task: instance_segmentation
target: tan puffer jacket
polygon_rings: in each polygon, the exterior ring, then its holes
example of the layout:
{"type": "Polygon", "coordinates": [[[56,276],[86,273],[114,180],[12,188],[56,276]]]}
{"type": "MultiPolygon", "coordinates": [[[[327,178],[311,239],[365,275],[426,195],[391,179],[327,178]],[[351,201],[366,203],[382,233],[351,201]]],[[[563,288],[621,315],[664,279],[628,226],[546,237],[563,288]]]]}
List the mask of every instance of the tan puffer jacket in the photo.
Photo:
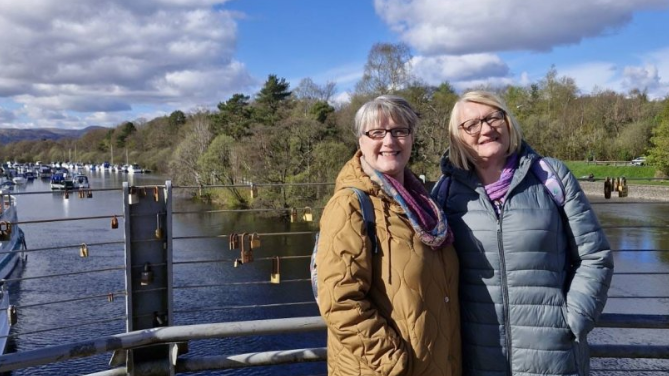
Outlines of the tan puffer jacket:
{"type": "Polygon", "coordinates": [[[344,166],[337,179],[335,192],[326,207],[320,222],[320,232],[317,257],[319,309],[328,326],[328,373],[332,376],[385,375],[438,375],[461,376],[461,352],[458,289],[458,260],[452,245],[435,251],[422,243],[410,224],[402,208],[362,171],[359,152],[344,166]],[[346,187],[355,187],[367,192],[374,206],[379,250],[377,254],[372,254],[370,240],[366,233],[358,200],[354,192],[346,187]]]}

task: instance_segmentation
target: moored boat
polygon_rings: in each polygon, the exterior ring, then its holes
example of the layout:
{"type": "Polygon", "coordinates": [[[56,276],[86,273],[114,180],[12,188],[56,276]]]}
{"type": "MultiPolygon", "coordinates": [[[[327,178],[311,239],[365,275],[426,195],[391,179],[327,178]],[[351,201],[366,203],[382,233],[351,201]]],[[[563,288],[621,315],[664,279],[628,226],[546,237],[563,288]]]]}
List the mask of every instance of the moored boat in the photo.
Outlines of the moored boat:
{"type": "Polygon", "coordinates": [[[74,182],[66,177],[63,173],[56,173],[51,176],[50,188],[53,190],[70,190],[74,189],[74,182]]]}
{"type": "Polygon", "coordinates": [[[83,174],[78,174],[74,176],[73,181],[74,187],[75,189],[79,189],[90,188],[90,186],[89,181],[87,176],[83,174]]]}

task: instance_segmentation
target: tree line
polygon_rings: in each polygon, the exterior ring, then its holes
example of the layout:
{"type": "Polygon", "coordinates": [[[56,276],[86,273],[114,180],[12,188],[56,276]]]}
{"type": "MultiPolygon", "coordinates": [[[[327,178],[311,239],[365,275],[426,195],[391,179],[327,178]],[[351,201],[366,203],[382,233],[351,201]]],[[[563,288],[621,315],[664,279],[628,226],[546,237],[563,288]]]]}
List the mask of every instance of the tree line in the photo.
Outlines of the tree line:
{"type": "MultiPolygon", "coordinates": [[[[378,43],[371,48],[362,78],[356,85],[349,104],[332,104],[336,83],[317,84],[307,77],[294,88],[283,78],[270,74],[259,92],[252,95],[238,93],[219,103],[216,109],[199,108],[188,113],[178,110],[167,116],[121,124],[114,128],[93,130],[80,138],[54,141],[23,141],[0,146],[0,157],[21,162],[74,160],[84,162],[137,163],[169,176],[175,185],[187,186],[265,184],[257,198],[251,199],[247,188],[195,190],[206,198],[230,207],[264,207],[283,208],[310,205],[321,206],[331,193],[332,185],[304,185],[299,183],[332,183],[341,167],[357,149],[357,140],[352,130],[355,111],[366,101],[380,94],[393,93],[406,97],[419,113],[421,121],[417,130],[411,164],[412,170],[434,181],[439,175],[439,159],[448,146],[447,128],[450,112],[459,95],[447,81],[435,87],[419,81],[410,74],[410,53],[406,45],[378,43]]],[[[620,93],[609,90],[596,90],[589,94],[581,94],[572,78],[560,76],[552,66],[542,79],[526,86],[488,87],[474,88],[494,91],[503,97],[521,125],[526,140],[541,154],[568,160],[628,160],[643,155],[657,168],[659,177],[669,175],[669,98],[651,101],[643,90],[620,93]]]]}

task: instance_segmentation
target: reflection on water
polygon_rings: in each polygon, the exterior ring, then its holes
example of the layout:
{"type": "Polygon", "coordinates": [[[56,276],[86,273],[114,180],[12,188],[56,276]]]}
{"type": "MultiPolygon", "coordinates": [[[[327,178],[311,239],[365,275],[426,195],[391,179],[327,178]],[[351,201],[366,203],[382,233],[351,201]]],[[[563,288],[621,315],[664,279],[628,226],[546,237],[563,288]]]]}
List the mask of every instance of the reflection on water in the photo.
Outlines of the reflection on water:
{"type": "MultiPolygon", "coordinates": [[[[667,315],[669,311],[669,217],[669,203],[643,203],[607,204],[598,202],[593,204],[613,249],[618,251],[614,253],[615,271],[605,312],[610,313],[667,315]]],[[[602,376],[609,375],[669,375],[669,360],[593,359],[592,364],[593,370],[592,375],[602,376]]],[[[669,345],[669,330],[623,329],[595,329],[589,338],[591,343],[649,345],[669,345]]]]}
{"type": "MultiPolygon", "coordinates": [[[[313,246],[313,226],[307,222],[291,223],[253,213],[225,212],[203,212],[214,208],[179,197],[180,190],[175,190],[174,219],[174,324],[185,324],[318,315],[308,280],[308,258],[313,246]],[[235,268],[233,262],[239,255],[228,250],[228,238],[191,238],[245,232],[271,233],[277,236],[263,236],[253,263],[235,268]],[[281,285],[266,284],[271,273],[271,258],[281,256],[281,285]],[[303,231],[308,234],[286,236],[282,233],[303,231]],[[292,303],[288,305],[259,307],[269,303],[292,303]]],[[[126,315],[123,296],[108,303],[106,294],[124,290],[123,264],[124,266],[122,218],[118,230],[111,230],[109,218],[76,221],[24,224],[28,248],[35,249],[107,242],[111,244],[89,247],[90,258],[79,258],[78,248],[53,249],[31,253],[21,273],[22,278],[104,269],[109,269],[103,272],[45,279],[26,279],[12,286],[12,298],[19,307],[19,320],[13,331],[20,336],[13,343],[21,351],[119,333],[126,330],[123,320],[108,320],[126,315]],[[31,308],[26,306],[97,295],[94,299],[31,308]],[[24,334],[54,327],[68,327],[64,330],[24,334]]],[[[605,312],[667,314],[669,307],[668,291],[669,279],[666,274],[623,274],[643,272],[669,273],[669,251],[669,230],[669,204],[635,204],[617,205],[593,203],[614,250],[638,250],[630,252],[615,252],[616,273],[605,312]],[[640,226],[666,226],[661,228],[640,226]]],[[[122,214],[121,191],[95,191],[93,199],[80,199],[72,195],[66,201],[61,192],[18,196],[20,221],[74,217],[122,214]]],[[[216,355],[319,346],[325,346],[325,333],[306,333],[288,336],[250,337],[192,342],[187,356],[216,355]]],[[[15,375],[45,375],[84,374],[108,369],[109,353],[105,355],[14,372],[15,375]]],[[[610,330],[596,329],[590,341],[596,343],[666,343],[668,336],[660,331],[610,330]]],[[[327,373],[323,362],[282,367],[191,373],[197,375],[306,375],[327,373]]],[[[99,173],[90,174],[91,187],[96,188],[120,187],[127,179],[131,185],[163,185],[166,178],[155,174],[138,175],[99,173]]],[[[592,375],[607,375],[627,368],[668,369],[667,364],[657,361],[595,360],[592,367],[604,370],[592,375]]],[[[16,191],[49,191],[48,183],[38,180],[16,191]]],[[[627,374],[643,374],[626,370],[627,374]]]]}

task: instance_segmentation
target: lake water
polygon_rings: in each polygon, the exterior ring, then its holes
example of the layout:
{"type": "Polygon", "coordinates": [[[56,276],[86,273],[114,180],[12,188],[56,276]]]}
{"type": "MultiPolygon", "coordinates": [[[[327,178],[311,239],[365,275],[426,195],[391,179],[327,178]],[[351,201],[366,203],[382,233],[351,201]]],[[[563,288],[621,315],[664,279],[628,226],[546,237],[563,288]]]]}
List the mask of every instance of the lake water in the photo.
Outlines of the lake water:
{"type": "MultiPolygon", "coordinates": [[[[204,212],[213,208],[178,197],[183,190],[176,189],[174,212],[192,212],[174,215],[174,325],[289,317],[314,316],[318,314],[308,280],[308,259],[313,246],[313,225],[305,222],[292,223],[264,216],[256,212],[204,212]],[[270,234],[262,237],[262,246],[254,252],[256,262],[235,268],[232,261],[239,255],[228,250],[228,239],[214,236],[242,232],[270,234]],[[270,285],[271,258],[281,256],[281,284],[270,285]],[[284,235],[291,232],[308,232],[304,234],[284,235]],[[185,237],[201,237],[196,239],[178,239],[185,237]]],[[[12,346],[22,351],[124,332],[124,282],[123,224],[122,218],[117,229],[111,229],[109,218],[22,224],[30,251],[26,264],[18,273],[22,280],[12,284],[12,299],[18,307],[19,320],[13,331],[12,346]],[[89,258],[79,258],[79,246],[83,243],[89,244],[89,258]],[[109,303],[108,293],[118,297],[109,303]],[[41,277],[69,273],[61,277],[41,277]]],[[[669,205],[660,203],[624,203],[592,201],[614,249],[650,250],[615,253],[616,271],[605,312],[659,314],[669,314],[669,252],[655,250],[669,250],[669,205]],[[638,272],[665,274],[634,275],[638,272]]],[[[121,190],[94,192],[92,199],[81,199],[74,193],[66,200],[61,192],[51,192],[46,181],[36,180],[15,192],[46,192],[18,196],[19,221],[122,215],[121,190]]],[[[248,337],[192,342],[187,356],[214,355],[325,346],[325,333],[304,333],[287,336],[248,337]]],[[[85,374],[108,369],[109,354],[16,371],[13,375],[68,375],[85,374]]],[[[669,343],[666,331],[596,329],[591,336],[591,343],[669,343]]],[[[593,359],[594,375],[628,374],[643,375],[654,370],[669,370],[666,362],[661,361],[593,359]]],[[[311,375],[327,373],[324,363],[193,373],[197,375],[311,375]]],[[[129,175],[97,172],[89,175],[92,188],[119,188],[128,178],[131,185],[163,185],[166,177],[151,174],[129,175]]]]}

